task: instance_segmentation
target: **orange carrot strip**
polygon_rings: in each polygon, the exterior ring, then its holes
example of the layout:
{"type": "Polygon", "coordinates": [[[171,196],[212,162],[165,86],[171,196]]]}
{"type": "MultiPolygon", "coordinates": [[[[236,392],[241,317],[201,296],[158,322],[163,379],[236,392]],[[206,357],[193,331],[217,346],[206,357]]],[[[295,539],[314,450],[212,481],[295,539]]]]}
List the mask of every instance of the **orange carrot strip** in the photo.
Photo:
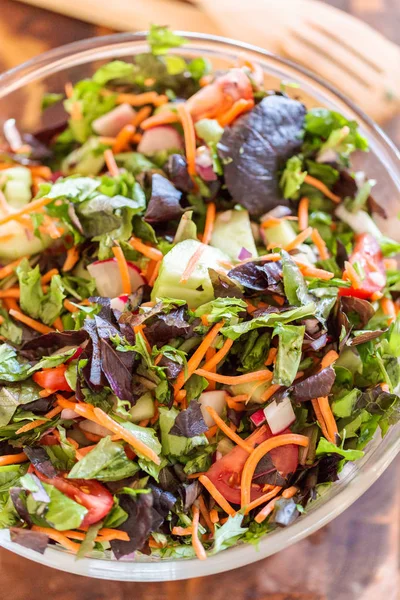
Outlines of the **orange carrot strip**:
{"type": "Polygon", "coordinates": [[[276,496],[256,515],[255,520],[258,524],[264,521],[272,512],[278,499],[282,498],[280,497],[282,496],[276,496]]]}
{"type": "Polygon", "coordinates": [[[388,321],[388,325],[389,324],[396,320],[396,309],[394,304],[392,300],[384,296],[381,300],[381,306],[383,313],[389,317],[388,321]]]}
{"type": "MultiPolygon", "coordinates": [[[[206,352],[205,359],[207,362],[212,360],[213,358],[216,354],[216,350],[214,347],[210,346],[207,350],[206,352]]],[[[216,389],[216,383],[214,382],[209,382],[207,389],[207,391],[212,391],[216,389]]],[[[213,367],[209,370],[215,373],[216,371],[216,367],[213,367]]],[[[204,314],[203,317],[205,316],[204,314]]]]}
{"type": "Polygon", "coordinates": [[[119,170],[112,151],[111,149],[108,149],[104,151],[104,157],[108,171],[112,177],[117,177],[119,174],[119,170]]]}
{"type": "Polygon", "coordinates": [[[62,321],[60,317],[57,317],[53,323],[53,324],[57,331],[63,332],[64,331],[64,327],[62,321]]]}
{"type": "Polygon", "coordinates": [[[273,498],[281,491],[282,487],[280,486],[275,486],[271,491],[265,494],[259,498],[249,503],[246,507],[244,511],[245,515],[249,513],[250,511],[264,503],[267,502],[273,498]]]}
{"type": "Polygon", "coordinates": [[[263,402],[265,402],[275,394],[281,387],[281,386],[277,384],[272,384],[261,396],[262,403],[263,402]]]}
{"type": "Polygon", "coordinates": [[[117,101],[117,104],[123,104],[127,103],[135,107],[142,106],[146,104],[154,104],[155,106],[159,106],[168,102],[167,96],[161,95],[154,91],[144,92],[146,93],[136,94],[122,93],[118,94],[116,101],[117,101]]]}
{"type": "Polygon", "coordinates": [[[186,154],[188,173],[192,176],[196,175],[196,167],[195,163],[196,153],[196,136],[194,127],[192,117],[185,103],[181,103],[177,105],[177,111],[181,121],[184,133],[186,154]]]}
{"type": "Polygon", "coordinates": [[[141,335],[142,337],[149,354],[151,354],[152,350],[149,342],[144,332],[145,325],[143,324],[139,324],[141,325],[138,325],[133,328],[134,330],[135,335],[141,335]]]}
{"type": "Polygon", "coordinates": [[[285,250],[288,252],[296,248],[300,245],[311,235],[313,230],[311,226],[305,229],[305,230],[298,234],[294,240],[285,246],[285,250]]]}
{"type": "Polygon", "coordinates": [[[205,377],[206,379],[228,385],[233,385],[255,381],[267,381],[271,379],[273,375],[271,371],[267,370],[262,370],[237,376],[225,376],[217,374],[212,373],[203,369],[196,369],[194,372],[198,375],[205,377]]]}
{"type": "Polygon", "coordinates": [[[192,545],[195,551],[196,555],[199,560],[206,560],[207,556],[204,548],[198,536],[199,516],[200,515],[199,508],[195,505],[193,505],[193,509],[192,532],[192,545]]]}
{"type": "Polygon", "coordinates": [[[152,273],[149,279],[148,280],[148,285],[151,287],[153,287],[156,280],[158,276],[160,269],[161,265],[161,261],[157,261],[152,273]]]}
{"type": "Polygon", "coordinates": [[[44,285],[50,282],[53,277],[59,273],[58,269],[55,268],[50,270],[41,277],[41,284],[44,285]]]}
{"type": "Polygon", "coordinates": [[[146,119],[141,123],[141,127],[144,131],[156,126],[175,123],[180,123],[180,117],[175,111],[163,111],[146,119]]]}
{"type": "Polygon", "coordinates": [[[193,532],[192,526],[184,528],[185,527],[175,526],[171,531],[172,535],[181,536],[185,536],[192,535],[192,530],[193,532]]]}
{"type": "MultiPolygon", "coordinates": [[[[17,212],[8,214],[0,219],[0,225],[7,223],[14,220],[23,215],[35,212],[39,209],[54,201],[54,199],[44,197],[37,200],[32,201],[26,205],[17,212]]],[[[20,263],[22,259],[19,259],[20,263]]]]}
{"type": "Polygon", "coordinates": [[[23,257],[12,262],[1,268],[0,269],[0,279],[3,279],[13,273],[13,272],[26,257],[23,257]]]}
{"type": "Polygon", "coordinates": [[[198,499],[200,512],[205,521],[207,525],[207,526],[212,534],[214,533],[214,525],[212,521],[211,520],[210,515],[202,495],[200,495],[198,499]]]}
{"type": "Polygon", "coordinates": [[[142,124],[143,121],[149,117],[152,111],[151,107],[147,106],[144,106],[136,113],[131,122],[131,124],[135,127],[137,127],[142,124]]]}
{"type": "Polygon", "coordinates": [[[208,440],[212,439],[216,434],[218,430],[218,427],[215,425],[209,428],[207,432],[205,432],[205,436],[206,436],[208,440]]]}
{"type": "Polygon", "coordinates": [[[120,435],[120,437],[133,447],[135,451],[143,455],[150,460],[152,460],[156,465],[160,464],[160,459],[155,452],[121,425],[115,421],[100,408],[95,407],[93,412],[98,423],[109,429],[114,433],[120,435]]]}
{"type": "Polygon", "coordinates": [[[0,456],[0,466],[4,466],[26,462],[28,459],[24,452],[22,452],[17,454],[0,456]]]}
{"type": "Polygon", "coordinates": [[[216,206],[214,202],[210,202],[207,206],[205,225],[204,230],[202,242],[206,245],[210,243],[215,222],[216,212],[216,206]]]}
{"type": "Polygon", "coordinates": [[[206,409],[207,411],[214,420],[216,424],[224,433],[228,437],[233,441],[239,446],[249,453],[251,453],[253,449],[248,443],[230,429],[217,413],[211,406],[207,406],[206,409]]]}
{"type": "Polygon", "coordinates": [[[217,510],[215,509],[211,509],[210,512],[210,519],[213,524],[218,523],[219,521],[219,515],[217,510]]]}
{"type": "Polygon", "coordinates": [[[229,110],[218,118],[218,121],[221,126],[224,127],[231,124],[236,118],[242,114],[251,110],[254,106],[254,100],[238,99],[232,106],[229,110]]]}
{"type": "Polygon", "coordinates": [[[317,247],[320,257],[321,260],[327,260],[329,257],[329,253],[325,242],[322,238],[318,230],[317,229],[313,229],[311,236],[311,238],[316,247],[317,247]]]}
{"type": "Polygon", "coordinates": [[[132,236],[130,240],[129,239],[129,244],[136,250],[148,258],[152,260],[159,261],[163,259],[163,255],[161,251],[155,248],[148,246],[136,237],[132,236]]]}
{"type": "Polygon", "coordinates": [[[30,530],[46,534],[49,538],[58,543],[67,549],[74,553],[77,553],[80,547],[80,544],[73,542],[66,537],[63,533],[55,530],[55,529],[33,525],[30,530]]]}
{"type": "Polygon", "coordinates": [[[72,313],[78,312],[79,310],[72,302],[66,299],[65,299],[63,303],[65,309],[72,313]]]}
{"type": "Polygon", "coordinates": [[[224,497],[217,489],[211,481],[206,475],[201,475],[199,478],[200,483],[203,485],[215,501],[228,515],[233,516],[237,513],[230,504],[226,500],[224,497]]]}
{"type": "Polygon", "coordinates": [[[58,414],[63,410],[61,406],[57,406],[44,415],[46,419],[38,419],[33,421],[18,429],[16,432],[18,435],[27,431],[34,429],[39,426],[46,423],[48,419],[51,419],[58,414]]]}
{"type": "Polygon", "coordinates": [[[343,275],[343,279],[345,280],[349,280],[351,283],[353,288],[356,289],[360,289],[362,286],[362,282],[360,277],[355,269],[351,263],[347,261],[346,260],[344,264],[345,268],[343,275]]]}
{"type": "Polygon", "coordinates": [[[260,226],[264,229],[277,226],[281,224],[282,220],[283,219],[275,217],[271,217],[261,222],[260,226]]]}
{"type": "Polygon", "coordinates": [[[320,191],[327,197],[336,203],[340,203],[341,199],[340,197],[331,192],[327,186],[317,179],[309,175],[306,175],[304,182],[313,187],[314,187],[320,191]]]}
{"type": "Polygon", "coordinates": [[[254,257],[251,257],[240,262],[240,264],[244,264],[249,262],[258,261],[265,261],[276,262],[280,260],[282,258],[280,254],[276,253],[272,253],[268,254],[259,256],[255,259],[254,257]]]}
{"type": "Polygon", "coordinates": [[[129,149],[129,143],[136,130],[135,126],[131,124],[127,124],[120,130],[113,145],[112,150],[113,154],[118,154],[125,151],[125,150],[129,149]]]}
{"type": "Polygon", "coordinates": [[[207,472],[196,472],[198,473],[194,473],[187,476],[188,479],[194,479],[198,478],[202,475],[206,475],[207,472]]]}
{"type": "Polygon", "coordinates": [[[320,368],[321,370],[326,368],[335,362],[339,357],[338,353],[334,350],[330,350],[322,359],[320,364],[320,368]]]}
{"type": "Polygon", "coordinates": [[[297,492],[298,492],[299,488],[295,486],[291,486],[283,491],[282,493],[282,497],[286,499],[292,498],[297,492]]]}
{"type": "Polygon", "coordinates": [[[176,394],[183,386],[185,382],[195,371],[199,365],[205,354],[208,348],[210,347],[220,330],[224,325],[224,320],[215,325],[207,334],[199,346],[188,361],[187,366],[187,372],[186,377],[183,370],[178,376],[174,385],[174,393],[176,394]]]}
{"type": "Polygon", "coordinates": [[[228,353],[232,346],[234,341],[227,337],[221,349],[215,353],[213,357],[204,364],[202,368],[207,371],[210,371],[219,364],[228,353]]]}
{"type": "Polygon", "coordinates": [[[330,406],[329,401],[327,396],[323,397],[318,397],[318,402],[322,416],[324,420],[329,437],[328,439],[333,443],[336,443],[336,437],[338,434],[338,430],[336,422],[330,406]]]}
{"type": "Polygon", "coordinates": [[[305,447],[309,445],[309,440],[307,436],[295,434],[281,434],[268,439],[255,448],[247,459],[243,469],[241,480],[241,503],[242,509],[250,503],[251,487],[253,476],[258,463],[262,457],[273,449],[290,444],[293,444],[305,447]]]}
{"type": "Polygon", "coordinates": [[[67,82],[65,85],[65,93],[67,98],[70,99],[73,95],[73,85],[71,82],[67,82]]]}
{"type": "Polygon", "coordinates": [[[184,271],[180,279],[179,283],[186,283],[194,271],[201,256],[205,250],[206,246],[201,244],[190,258],[184,271]]]}
{"type": "Polygon", "coordinates": [[[312,403],[315,414],[319,425],[324,436],[328,441],[329,439],[329,433],[322,414],[319,404],[318,399],[312,399],[312,403]]]}
{"type": "Polygon", "coordinates": [[[302,274],[306,277],[313,278],[317,278],[323,280],[329,280],[334,277],[334,273],[329,271],[309,266],[302,263],[293,257],[292,257],[299,268],[302,274]]]}
{"type": "Polygon", "coordinates": [[[267,358],[264,364],[266,365],[264,366],[269,366],[273,364],[275,362],[277,354],[277,348],[273,347],[271,347],[268,354],[267,358]]]}
{"type": "Polygon", "coordinates": [[[300,201],[299,200],[298,211],[298,220],[299,230],[302,231],[306,230],[308,226],[308,219],[309,199],[306,197],[302,197],[300,201]]]}
{"type": "Polygon", "coordinates": [[[384,258],[383,260],[384,268],[387,270],[397,270],[397,268],[398,268],[396,259],[392,258],[384,258]]]}
{"type": "Polygon", "coordinates": [[[122,289],[124,294],[131,294],[132,290],[131,284],[128,267],[126,259],[122,250],[119,246],[113,246],[112,250],[115,257],[117,261],[122,283],[122,289]]]}
{"type": "Polygon", "coordinates": [[[9,288],[5,290],[0,290],[0,299],[5,299],[10,298],[19,299],[20,297],[20,289],[18,288],[9,288]]]}
{"type": "Polygon", "coordinates": [[[12,317],[17,320],[27,325],[40,333],[45,334],[49,333],[54,331],[54,329],[47,326],[27,316],[18,310],[11,309],[9,312],[12,317]]]}
{"type": "Polygon", "coordinates": [[[18,305],[15,299],[11,298],[5,298],[4,297],[3,302],[7,310],[10,312],[10,310],[14,310],[18,312],[20,312],[19,306],[18,305]]]}
{"type": "Polygon", "coordinates": [[[67,256],[62,268],[63,271],[66,272],[72,270],[72,269],[78,261],[79,259],[79,252],[76,246],[74,246],[67,250],[67,256]]]}
{"type": "Polygon", "coordinates": [[[371,296],[371,300],[373,301],[377,301],[380,300],[383,296],[383,294],[384,293],[376,291],[378,292],[374,292],[371,296]]]}

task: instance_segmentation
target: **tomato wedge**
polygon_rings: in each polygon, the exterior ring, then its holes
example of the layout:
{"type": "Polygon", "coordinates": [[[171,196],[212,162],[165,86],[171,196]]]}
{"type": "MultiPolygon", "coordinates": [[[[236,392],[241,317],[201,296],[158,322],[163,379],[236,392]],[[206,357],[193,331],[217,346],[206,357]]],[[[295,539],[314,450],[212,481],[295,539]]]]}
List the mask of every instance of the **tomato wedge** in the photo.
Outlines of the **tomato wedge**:
{"type": "Polygon", "coordinates": [[[88,509],[88,512],[82,522],[81,526],[89,526],[103,519],[109,512],[113,505],[113,496],[103,485],[94,480],[67,480],[61,475],[51,478],[47,478],[36,469],[35,472],[39,479],[48,484],[52,485],[71,499],[88,509]]]}
{"type": "MultiPolygon", "coordinates": [[[[207,473],[207,475],[226,500],[234,504],[241,504],[241,493],[240,484],[241,474],[245,463],[249,454],[237,445],[227,454],[213,464],[207,473]]],[[[291,444],[271,450],[270,455],[273,462],[277,470],[284,476],[295,471],[298,464],[298,448],[291,444]]],[[[245,441],[249,443],[254,447],[258,445],[273,436],[268,426],[264,425],[252,433],[245,441]]],[[[253,485],[251,493],[251,501],[258,499],[264,492],[262,491],[263,485],[257,486],[253,485]]],[[[290,433],[290,429],[286,429],[280,434],[290,433]]]]}
{"type": "Polygon", "coordinates": [[[342,296],[351,296],[369,300],[374,293],[379,292],[383,289],[386,283],[386,274],[383,262],[383,257],[382,252],[378,243],[372,235],[368,233],[357,235],[354,250],[348,261],[352,264],[358,263],[365,275],[362,281],[362,286],[359,290],[352,287],[348,288],[340,288],[339,293],[342,296]]]}
{"type": "Polygon", "coordinates": [[[35,373],[32,378],[37,384],[43,388],[54,391],[72,391],[65,377],[65,373],[67,368],[65,364],[52,368],[44,369],[35,373]]]}

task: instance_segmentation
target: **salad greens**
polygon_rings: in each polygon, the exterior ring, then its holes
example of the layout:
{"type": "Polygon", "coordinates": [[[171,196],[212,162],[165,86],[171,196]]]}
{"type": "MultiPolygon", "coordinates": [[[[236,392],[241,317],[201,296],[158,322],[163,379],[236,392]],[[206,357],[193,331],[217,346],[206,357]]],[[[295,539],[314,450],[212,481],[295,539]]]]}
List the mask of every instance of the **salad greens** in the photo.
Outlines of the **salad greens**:
{"type": "Polygon", "coordinates": [[[356,123],[327,108],[307,108],[290,89],[266,91],[256,65],[249,63],[214,72],[206,58],[188,59],[177,50],[186,40],[162,26],[153,26],[148,36],[149,52],[104,64],[90,78],[66,85],[65,95],[56,90],[42,99],[46,130],[26,135],[10,119],[0,145],[0,527],[9,528],[12,541],[42,553],[53,543],[77,555],[121,558],[142,553],[169,559],[205,558],[242,542],[255,544],[276,527],[291,526],[315,496],[338,478],[344,463],[362,458],[375,434],[383,435],[400,420],[400,276],[395,259],[400,243],[381,234],[372,215],[385,212],[371,195],[380,184],[351,169],[352,153],[369,149],[356,123]],[[61,101],[68,117],[54,128],[47,108],[61,101]]]}

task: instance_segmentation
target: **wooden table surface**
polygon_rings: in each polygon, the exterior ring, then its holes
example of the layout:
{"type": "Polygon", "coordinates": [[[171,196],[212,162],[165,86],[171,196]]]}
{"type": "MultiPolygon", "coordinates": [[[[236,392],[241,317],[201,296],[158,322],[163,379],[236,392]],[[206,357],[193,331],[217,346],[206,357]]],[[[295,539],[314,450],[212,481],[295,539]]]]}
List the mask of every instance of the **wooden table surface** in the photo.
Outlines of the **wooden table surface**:
{"type": "MultiPolygon", "coordinates": [[[[235,600],[394,600],[399,598],[400,516],[400,457],[362,498],[332,523],[308,538],[274,556],[228,573],[180,582],[144,584],[97,581],[48,569],[0,549],[0,596],[15,600],[134,600],[171,600],[177,598],[184,600],[224,600],[228,598],[235,600]]],[[[98,27],[8,0],[0,0],[0,72],[18,64],[50,48],[91,36],[112,33],[106,28],[98,27]]],[[[400,44],[400,0],[328,0],[331,4],[364,19],[392,40],[400,44]]],[[[400,146],[400,117],[385,126],[386,130],[400,146]]],[[[281,7],[285,0],[276,0],[281,7]]]]}

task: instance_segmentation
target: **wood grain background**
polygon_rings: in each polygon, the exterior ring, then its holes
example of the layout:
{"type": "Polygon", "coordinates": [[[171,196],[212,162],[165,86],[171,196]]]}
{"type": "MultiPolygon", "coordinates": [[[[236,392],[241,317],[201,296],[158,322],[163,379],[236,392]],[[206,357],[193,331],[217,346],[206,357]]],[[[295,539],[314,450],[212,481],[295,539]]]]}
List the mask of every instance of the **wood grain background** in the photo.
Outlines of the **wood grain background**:
{"type": "MultiPolygon", "coordinates": [[[[228,573],[180,582],[145,584],[97,581],[48,569],[0,549],[0,597],[12,600],[132,600],[274,600],[395,600],[399,598],[399,586],[400,483],[399,479],[400,459],[398,459],[361,499],[332,523],[308,538],[274,556],[228,573]]],[[[0,72],[18,64],[50,48],[88,37],[112,33],[110,29],[98,27],[8,0],[0,0],[0,72]]],[[[365,20],[395,42],[400,43],[400,0],[328,0],[331,4],[365,20]]],[[[400,116],[384,127],[391,137],[400,145],[400,116]]],[[[277,0],[277,4],[282,5],[285,0],[277,0]]]]}

